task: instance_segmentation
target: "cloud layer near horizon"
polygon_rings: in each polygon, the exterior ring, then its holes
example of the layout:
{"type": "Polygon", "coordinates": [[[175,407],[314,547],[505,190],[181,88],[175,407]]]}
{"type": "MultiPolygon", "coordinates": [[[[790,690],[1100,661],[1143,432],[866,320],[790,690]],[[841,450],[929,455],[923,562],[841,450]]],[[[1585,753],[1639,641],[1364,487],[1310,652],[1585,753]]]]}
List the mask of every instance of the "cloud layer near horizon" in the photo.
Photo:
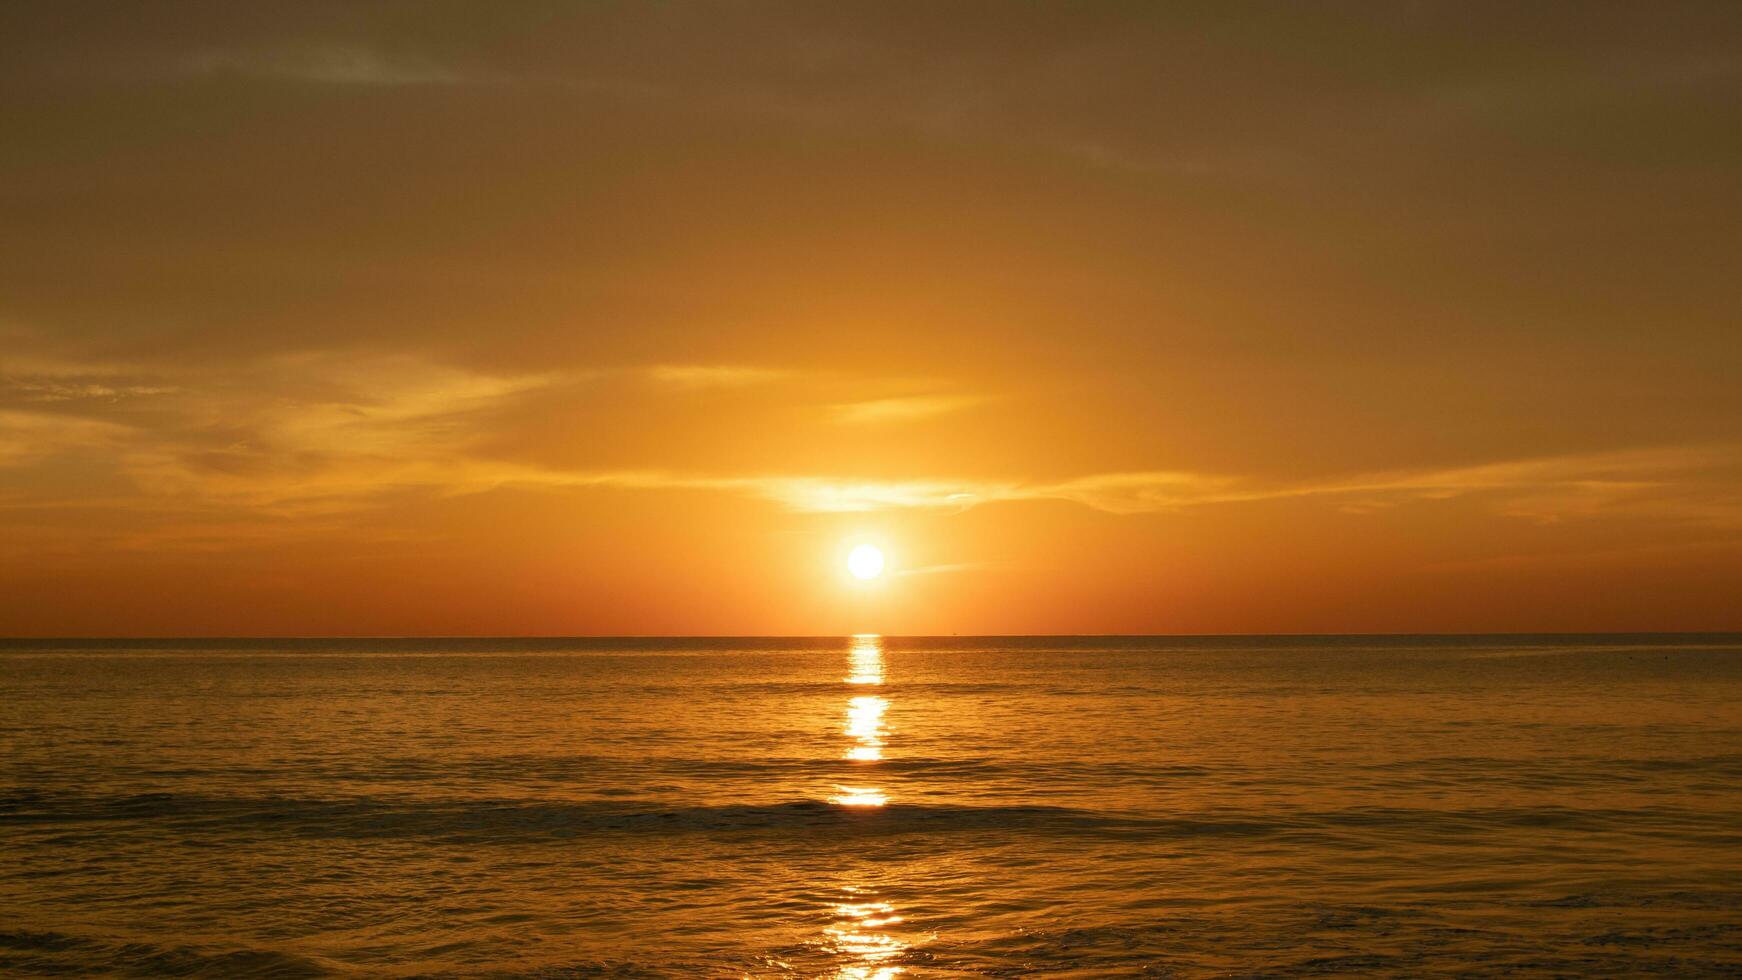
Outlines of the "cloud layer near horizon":
{"type": "MultiPolygon", "coordinates": [[[[751,388],[796,415],[796,425],[822,439],[831,427],[916,422],[982,403],[980,396],[904,396],[845,403],[827,402],[845,388],[886,389],[912,382],[807,375],[787,369],[734,365],[653,365],[636,369],[556,371],[520,376],[483,375],[404,356],[296,356],[270,358],[203,388],[199,378],[135,365],[80,363],[61,358],[0,357],[0,466],[20,470],[73,458],[104,468],[142,495],[184,500],[188,505],[288,513],[361,511],[409,490],[452,495],[502,488],[669,490],[722,492],[757,497],[799,512],[844,513],[906,508],[962,509],[991,503],[1056,499],[1115,514],[1157,513],[1197,506],[1315,496],[1343,508],[1369,509],[1470,494],[1484,495],[1500,514],[1540,521],[1641,514],[1724,529],[1742,529],[1742,505],[1729,481],[1742,466],[1742,447],[1731,445],[1652,447],[1416,469],[1334,474],[1292,481],[1189,471],[1090,472],[1053,480],[932,473],[880,478],[847,472],[715,472],[691,470],[654,452],[630,468],[562,467],[497,451],[503,419],[518,403],[560,391],[580,400],[605,387],[618,410],[634,416],[677,393],[698,417],[743,407],[743,390],[751,388]]],[[[65,504],[65,498],[14,494],[9,506],[65,504]]]]}

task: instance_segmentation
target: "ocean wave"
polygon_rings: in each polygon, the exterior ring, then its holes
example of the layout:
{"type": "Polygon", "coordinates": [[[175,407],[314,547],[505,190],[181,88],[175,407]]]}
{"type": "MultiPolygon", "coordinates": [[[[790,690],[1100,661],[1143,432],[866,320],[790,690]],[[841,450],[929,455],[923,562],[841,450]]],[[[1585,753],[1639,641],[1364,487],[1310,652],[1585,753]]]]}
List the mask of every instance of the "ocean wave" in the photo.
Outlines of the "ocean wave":
{"type": "Polygon", "coordinates": [[[870,835],[992,832],[1038,836],[1126,837],[1187,840],[1201,837],[1332,836],[1407,833],[1412,839],[1429,841],[1482,833],[1542,829],[1560,832],[1607,832],[1643,825],[1716,844],[1742,844],[1730,814],[1679,808],[1601,809],[1560,806],[1527,806],[1449,809],[1368,806],[1326,810],[1271,808],[1260,810],[1220,809],[1162,814],[1034,805],[1018,806],[898,803],[869,808],[806,799],[770,804],[668,806],[631,799],[566,801],[496,799],[426,800],[373,797],[341,798],[254,797],[159,793],[95,796],[25,793],[0,798],[0,826],[73,829],[84,824],[114,822],[154,825],[176,832],[276,834],[317,838],[422,838],[475,842],[517,842],[617,834],[764,833],[793,835],[870,835]]]}
{"type": "Polygon", "coordinates": [[[0,825],[75,825],[93,822],[151,822],[184,831],[266,830],[311,837],[416,837],[517,840],[628,833],[837,830],[842,833],[939,832],[988,829],[1083,832],[1145,826],[1142,820],[1062,807],[895,804],[878,807],[845,806],[818,800],[799,800],[765,805],[661,806],[626,800],[544,801],[489,799],[433,801],[372,797],[343,799],[219,796],[172,793],[150,793],[109,796],[36,795],[27,793],[0,798],[0,825]]]}
{"type": "Polygon", "coordinates": [[[339,971],[312,958],[273,950],[257,949],[224,949],[78,936],[54,931],[0,930],[0,971],[17,974],[126,975],[231,978],[260,978],[264,980],[291,980],[330,976],[339,971]]]}
{"type": "MultiPolygon", "coordinates": [[[[527,783],[594,783],[614,777],[626,780],[656,780],[662,777],[703,777],[713,780],[736,778],[759,780],[836,776],[861,767],[832,754],[820,757],[701,758],[692,756],[622,756],[584,755],[557,757],[513,756],[463,760],[415,757],[369,761],[336,760],[332,763],[315,762],[321,777],[385,782],[436,781],[461,779],[527,783]]],[[[877,760],[878,773],[893,776],[1021,778],[1030,780],[1132,778],[1163,780],[1210,776],[1215,771],[1208,767],[1188,764],[1062,760],[1033,760],[967,756],[949,758],[908,756],[877,760]]],[[[196,775],[238,777],[276,775],[272,770],[262,767],[214,769],[196,775]]],[[[163,771],[140,774],[180,777],[187,773],[163,771]]]]}
{"type": "MultiPolygon", "coordinates": [[[[908,792],[990,790],[1018,786],[1032,792],[1089,786],[1139,788],[1156,794],[1183,787],[1268,787],[1275,790],[1329,787],[1370,792],[1491,789],[1552,790],[1675,786],[1682,793],[1721,793],[1742,777],[1742,755],[1731,753],[1679,758],[1438,756],[1367,761],[1324,760],[1263,767],[1194,764],[1159,760],[1035,759],[995,755],[901,756],[877,760],[874,767],[878,779],[906,779],[908,792]]],[[[636,797],[663,786],[743,787],[752,793],[766,786],[800,787],[829,782],[856,782],[869,766],[831,752],[815,756],[731,757],[520,754],[453,758],[425,754],[366,758],[343,754],[307,756],[289,774],[282,766],[248,763],[178,766],[146,764],[104,772],[105,777],[140,789],[190,785],[223,786],[343,785],[347,795],[446,794],[463,797],[559,796],[578,787],[601,796],[636,797]]],[[[18,765],[0,769],[16,786],[65,784],[67,773],[18,765]]]]}

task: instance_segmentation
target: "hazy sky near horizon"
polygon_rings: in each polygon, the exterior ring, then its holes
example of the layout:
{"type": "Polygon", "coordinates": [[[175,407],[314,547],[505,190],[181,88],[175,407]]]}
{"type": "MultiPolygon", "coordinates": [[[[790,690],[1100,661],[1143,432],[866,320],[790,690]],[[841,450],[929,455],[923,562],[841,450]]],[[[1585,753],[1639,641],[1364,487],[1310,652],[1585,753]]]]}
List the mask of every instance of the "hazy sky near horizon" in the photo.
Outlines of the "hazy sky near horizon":
{"type": "Polygon", "coordinates": [[[1266,632],[1742,628],[1742,5],[1673,3],[101,3],[56,1],[0,7],[0,634],[1266,632]],[[886,548],[893,574],[866,588],[841,575],[844,548],[863,539],[886,548]]]}

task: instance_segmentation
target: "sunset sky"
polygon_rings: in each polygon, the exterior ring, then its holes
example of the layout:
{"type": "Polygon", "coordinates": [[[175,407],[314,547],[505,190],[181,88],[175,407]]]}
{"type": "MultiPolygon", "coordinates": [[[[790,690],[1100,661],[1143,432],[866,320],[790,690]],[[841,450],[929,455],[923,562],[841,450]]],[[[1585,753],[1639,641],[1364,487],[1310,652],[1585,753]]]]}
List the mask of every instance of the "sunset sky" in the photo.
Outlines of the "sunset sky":
{"type": "Polygon", "coordinates": [[[1742,618],[1742,5],[1665,3],[477,3],[12,3],[0,8],[0,635],[1070,633],[1736,629],[1742,618]],[[889,567],[867,584],[846,575],[845,554],[862,542],[882,547],[889,567]]]}

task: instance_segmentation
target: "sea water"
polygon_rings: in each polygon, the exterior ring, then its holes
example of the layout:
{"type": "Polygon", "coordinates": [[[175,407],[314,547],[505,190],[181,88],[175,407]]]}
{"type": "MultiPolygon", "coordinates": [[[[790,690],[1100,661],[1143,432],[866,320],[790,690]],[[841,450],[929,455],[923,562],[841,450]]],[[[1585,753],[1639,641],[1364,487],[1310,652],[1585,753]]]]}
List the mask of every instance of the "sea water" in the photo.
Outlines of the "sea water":
{"type": "Polygon", "coordinates": [[[10,641],[0,644],[0,970],[8,974],[274,976],[364,975],[893,978],[1298,975],[1742,975],[1742,636],[893,639],[10,641]]]}

